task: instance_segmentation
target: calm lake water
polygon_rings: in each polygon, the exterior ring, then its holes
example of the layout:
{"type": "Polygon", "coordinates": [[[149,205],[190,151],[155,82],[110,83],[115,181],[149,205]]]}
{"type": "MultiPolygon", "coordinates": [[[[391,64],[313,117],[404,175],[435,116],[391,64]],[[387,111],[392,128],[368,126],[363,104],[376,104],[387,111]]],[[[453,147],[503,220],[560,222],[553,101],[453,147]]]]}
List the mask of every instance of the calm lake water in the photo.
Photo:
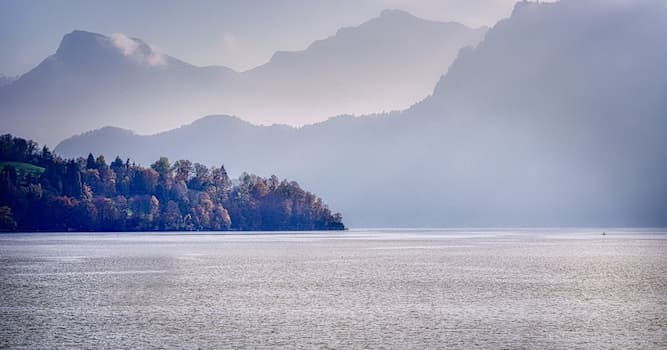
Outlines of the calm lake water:
{"type": "Polygon", "coordinates": [[[191,349],[246,348],[502,348],[614,348],[667,349],[667,233],[663,230],[616,230],[601,236],[601,230],[514,230],[492,231],[434,230],[356,231],[333,233],[254,235],[140,234],[22,234],[0,235],[0,348],[184,348],[191,349]]]}

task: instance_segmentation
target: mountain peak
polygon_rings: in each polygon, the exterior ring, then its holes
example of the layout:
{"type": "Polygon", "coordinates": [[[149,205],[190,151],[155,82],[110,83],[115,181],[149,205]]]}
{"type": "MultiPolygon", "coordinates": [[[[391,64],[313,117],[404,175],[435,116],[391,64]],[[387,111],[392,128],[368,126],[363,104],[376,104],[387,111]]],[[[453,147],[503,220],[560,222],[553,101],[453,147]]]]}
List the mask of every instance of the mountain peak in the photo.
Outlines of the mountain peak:
{"type": "Polygon", "coordinates": [[[220,114],[214,115],[208,115],[200,118],[187,125],[207,125],[219,123],[229,123],[246,124],[250,124],[249,122],[245,121],[240,118],[236,116],[220,114]]]}
{"type": "Polygon", "coordinates": [[[415,16],[408,12],[403,10],[397,9],[385,9],[380,13],[380,17],[383,18],[416,18],[415,16]]]}
{"type": "Polygon", "coordinates": [[[82,50],[88,48],[99,46],[108,39],[108,38],[100,34],[79,30],[74,30],[63,37],[56,52],[57,55],[61,56],[65,56],[82,50]]]}
{"type": "Polygon", "coordinates": [[[165,65],[167,57],[139,39],[135,38],[131,38],[121,33],[114,33],[109,37],[101,34],[80,30],[74,30],[64,36],[56,52],[57,56],[67,62],[71,62],[79,64],[87,62],[98,62],[102,60],[114,60],[125,57],[133,60],[138,63],[142,63],[152,66],[156,66],[165,65]]]}
{"type": "MultiPolygon", "coordinates": [[[[367,25],[374,25],[398,27],[405,26],[441,26],[439,27],[445,26],[461,28],[469,28],[461,23],[450,21],[439,21],[426,19],[416,16],[409,12],[399,9],[386,9],[381,12],[379,16],[373,18],[362,24],[360,27],[367,25]]],[[[486,31],[487,28],[481,26],[481,30],[486,31]]]]}
{"type": "Polygon", "coordinates": [[[512,16],[516,16],[520,14],[528,14],[544,10],[546,8],[553,7],[555,3],[522,0],[517,2],[514,7],[512,12],[512,16]]]}

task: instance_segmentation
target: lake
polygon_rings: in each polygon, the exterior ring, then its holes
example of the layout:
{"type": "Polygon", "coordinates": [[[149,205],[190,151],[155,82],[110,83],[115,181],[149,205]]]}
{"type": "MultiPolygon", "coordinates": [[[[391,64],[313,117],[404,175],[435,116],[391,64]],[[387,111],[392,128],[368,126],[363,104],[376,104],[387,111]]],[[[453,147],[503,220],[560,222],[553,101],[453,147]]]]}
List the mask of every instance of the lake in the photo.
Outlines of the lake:
{"type": "Polygon", "coordinates": [[[362,230],[327,233],[244,234],[0,234],[0,348],[174,348],[197,349],[242,348],[393,348],[397,349],[456,348],[616,348],[667,349],[667,230],[605,229],[607,236],[601,236],[602,229],[538,230],[451,230],[362,230]]]}

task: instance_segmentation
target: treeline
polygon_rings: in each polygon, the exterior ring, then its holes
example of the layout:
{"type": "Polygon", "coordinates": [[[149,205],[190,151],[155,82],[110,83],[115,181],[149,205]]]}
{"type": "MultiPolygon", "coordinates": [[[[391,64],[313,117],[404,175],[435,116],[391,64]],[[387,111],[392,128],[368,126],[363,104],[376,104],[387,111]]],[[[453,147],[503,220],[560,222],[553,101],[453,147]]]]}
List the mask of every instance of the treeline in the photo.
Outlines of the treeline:
{"type": "Polygon", "coordinates": [[[103,156],[74,159],[63,159],[53,154],[47,147],[39,148],[37,143],[8,135],[1,135],[0,140],[0,231],[157,231],[284,230],[344,230],[341,214],[332,214],[320,198],[300,188],[297,183],[279,179],[275,176],[264,178],[244,173],[237,181],[231,181],[224,167],[212,168],[185,160],[178,160],[172,164],[167,158],[160,158],[147,169],[117,157],[109,165],[103,156]]]}

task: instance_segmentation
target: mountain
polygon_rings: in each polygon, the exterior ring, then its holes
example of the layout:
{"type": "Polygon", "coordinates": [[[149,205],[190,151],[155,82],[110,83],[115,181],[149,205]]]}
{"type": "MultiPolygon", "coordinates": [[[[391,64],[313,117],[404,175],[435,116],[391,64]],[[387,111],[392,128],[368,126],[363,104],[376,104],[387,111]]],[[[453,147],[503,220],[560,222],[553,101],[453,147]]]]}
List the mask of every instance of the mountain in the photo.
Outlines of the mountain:
{"type": "Polygon", "coordinates": [[[18,78],[14,77],[11,77],[0,74],[0,87],[11,84],[13,82],[18,78]]]}
{"type": "Polygon", "coordinates": [[[132,126],[138,130],[149,130],[159,124],[167,128],[177,127],[187,120],[188,113],[208,113],[206,102],[214,97],[213,91],[223,89],[224,82],[233,79],[236,73],[228,69],[219,67],[199,68],[158,52],[153,48],[140,40],[117,34],[110,37],[82,31],[75,31],[64,36],[56,53],[48,57],[35,68],[10,85],[0,88],[0,112],[4,121],[3,129],[20,135],[32,137],[44,143],[52,143],[74,130],[97,128],[107,123],[132,126]],[[172,98],[176,98],[175,104],[165,104],[172,98]],[[183,105],[186,100],[192,102],[190,106],[183,105]],[[155,119],[162,115],[165,119],[155,119]],[[174,119],[177,114],[182,117],[174,119]]]}
{"type": "Polygon", "coordinates": [[[265,65],[240,73],[224,67],[196,67],[165,54],[139,39],[115,33],[109,37],[84,31],[74,31],[65,36],[56,52],[12,84],[0,88],[0,115],[3,121],[2,130],[53,145],[67,136],[107,125],[115,125],[147,134],[172,129],[190,122],[203,115],[223,113],[242,116],[253,123],[290,123],[296,125],[316,122],[341,113],[365,113],[407,107],[426,96],[463,46],[476,45],[483,37],[486,28],[474,29],[455,23],[442,23],[423,20],[401,11],[391,10],[357,27],[342,29],[332,37],[315,42],[305,50],[296,52],[279,52],[265,65]]]}
{"type": "Polygon", "coordinates": [[[477,197],[491,215],[524,216],[529,223],[541,225],[593,225],[664,226],[667,222],[667,134],[667,73],[664,69],[667,47],[661,37],[667,30],[667,3],[660,1],[643,1],[563,0],[557,3],[518,3],[510,19],[499,22],[476,49],[463,50],[437,86],[432,97],[413,109],[410,114],[443,121],[440,138],[448,139],[441,155],[449,163],[441,169],[443,174],[454,171],[466,174],[455,186],[462,195],[448,191],[442,196],[466,199],[477,197]]]}
{"type": "Polygon", "coordinates": [[[437,85],[432,96],[402,112],[363,117],[343,116],[300,128],[280,126],[261,127],[230,117],[208,117],[181,128],[152,136],[140,136],[118,129],[105,129],[70,138],[58,146],[55,152],[68,156],[103,153],[108,157],[118,154],[144,163],[162,154],[174,159],[189,157],[209,165],[224,163],[233,175],[243,169],[263,175],[274,173],[291,178],[326,198],[332,207],[340,208],[350,226],[667,226],[667,70],[667,45],[661,36],[667,31],[667,6],[661,1],[631,2],[627,1],[565,0],[557,3],[518,3],[510,18],[499,22],[476,48],[463,50],[437,85]]]}
{"type": "Polygon", "coordinates": [[[256,101],[257,110],[245,110],[236,114],[249,121],[267,123],[295,121],[297,125],[308,124],[339,114],[364,114],[405,109],[429,95],[440,77],[453,61],[461,48],[476,44],[483,39],[486,28],[472,29],[459,23],[427,21],[400,10],[384,10],[379,17],[370,20],[357,27],[342,28],[333,36],[313,43],[303,51],[289,52],[277,52],[268,63],[244,73],[244,82],[252,87],[243,95],[252,99],[243,104],[249,105],[256,101]]]}

